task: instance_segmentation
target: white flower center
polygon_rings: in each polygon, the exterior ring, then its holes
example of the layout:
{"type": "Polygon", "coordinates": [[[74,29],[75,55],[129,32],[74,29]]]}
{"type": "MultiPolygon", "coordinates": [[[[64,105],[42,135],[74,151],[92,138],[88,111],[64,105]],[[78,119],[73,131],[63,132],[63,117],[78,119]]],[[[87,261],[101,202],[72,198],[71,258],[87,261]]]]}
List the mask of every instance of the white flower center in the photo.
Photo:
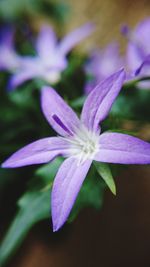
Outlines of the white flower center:
{"type": "Polygon", "coordinates": [[[47,70],[44,74],[45,78],[48,83],[53,84],[57,83],[60,79],[61,77],[61,73],[58,71],[47,70]]]}
{"type": "Polygon", "coordinates": [[[86,128],[83,125],[82,128],[78,130],[77,131],[76,135],[69,137],[66,138],[70,146],[69,152],[69,156],[74,156],[78,158],[80,164],[84,162],[88,159],[94,159],[94,157],[99,151],[99,135],[95,133],[90,131],[86,128]]]}

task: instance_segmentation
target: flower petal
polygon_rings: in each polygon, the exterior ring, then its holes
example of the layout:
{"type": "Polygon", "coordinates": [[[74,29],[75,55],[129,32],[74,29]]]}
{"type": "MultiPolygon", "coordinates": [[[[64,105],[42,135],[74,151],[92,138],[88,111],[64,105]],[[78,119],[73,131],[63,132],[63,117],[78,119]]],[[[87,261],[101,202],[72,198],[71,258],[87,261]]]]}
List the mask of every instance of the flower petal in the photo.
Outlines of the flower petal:
{"type": "Polygon", "coordinates": [[[64,37],[60,43],[58,48],[60,53],[61,54],[65,55],[75,46],[80,42],[91,34],[94,30],[94,25],[92,23],[88,23],[76,29],[64,37]]]}
{"type": "Polygon", "coordinates": [[[138,24],[133,33],[133,38],[135,38],[135,41],[138,41],[140,46],[142,47],[142,45],[145,51],[147,55],[148,54],[150,53],[150,49],[149,45],[150,41],[150,18],[147,18],[145,19],[138,24]]]}
{"type": "Polygon", "coordinates": [[[30,56],[25,56],[27,57],[21,57],[20,60],[20,67],[14,75],[10,78],[9,85],[9,89],[13,89],[19,86],[26,81],[36,77],[40,77],[41,73],[41,66],[39,58],[34,57],[30,56]]]}
{"type": "Polygon", "coordinates": [[[91,160],[84,162],[84,164],[78,166],[78,160],[72,157],[64,161],[60,168],[59,169],[53,184],[51,199],[52,211],[53,231],[57,231],[64,224],[68,217],[76,198],[79,191],[85,178],[90,167],[92,162],[91,160]]]}
{"type": "Polygon", "coordinates": [[[80,121],[75,113],[65,102],[57,93],[53,88],[46,86],[42,88],[41,103],[43,112],[46,118],[55,131],[57,131],[60,135],[65,136],[73,135],[77,127],[78,129],[80,125],[80,121]]]}
{"type": "Polygon", "coordinates": [[[66,62],[62,60],[62,61],[56,59],[55,62],[50,62],[48,66],[43,65],[43,62],[37,57],[25,57],[20,60],[20,66],[21,64],[19,71],[18,71],[10,78],[9,87],[11,89],[13,89],[17,87],[23,83],[31,79],[39,78],[47,81],[52,83],[57,82],[60,78],[60,74],[63,68],[64,69],[66,65],[66,62]]]}
{"type": "Polygon", "coordinates": [[[13,27],[9,25],[10,26],[1,27],[0,30],[0,45],[2,45],[10,49],[13,49],[14,47],[14,27],[13,27]]]}
{"type": "Polygon", "coordinates": [[[100,149],[99,153],[95,156],[94,160],[104,162],[112,163],[131,164],[146,164],[150,163],[150,144],[135,137],[133,137],[129,135],[117,133],[105,133],[100,136],[100,149]]]}
{"type": "Polygon", "coordinates": [[[144,77],[144,73],[146,77],[147,76],[150,74],[150,70],[149,73],[144,72],[143,68],[144,69],[145,66],[149,68],[148,69],[149,71],[150,61],[150,53],[149,55],[145,57],[145,58],[139,67],[137,69],[136,68],[135,75],[137,75],[141,74],[142,77],[142,74],[141,72],[143,71],[143,75],[144,77]]]}
{"type": "Polygon", "coordinates": [[[11,77],[8,84],[8,90],[12,90],[19,86],[23,83],[27,81],[28,80],[32,79],[35,75],[35,73],[33,73],[30,71],[23,71],[19,72],[11,76],[11,77]]]}
{"type": "Polygon", "coordinates": [[[133,42],[129,42],[128,44],[127,51],[127,64],[130,71],[134,71],[135,73],[135,71],[141,64],[144,58],[144,54],[143,54],[141,49],[137,46],[137,44],[133,42]]]}
{"type": "Polygon", "coordinates": [[[36,44],[36,48],[38,53],[40,57],[46,60],[50,57],[53,56],[53,53],[57,43],[57,41],[55,33],[51,27],[47,25],[43,25],[38,36],[36,44]]]}
{"type": "Polygon", "coordinates": [[[122,85],[125,79],[125,74],[124,70],[120,70],[109,77],[96,86],[88,96],[83,107],[82,113],[81,114],[81,118],[82,122],[86,125],[89,130],[92,130],[97,131],[99,122],[100,122],[105,119],[105,118],[108,114],[110,110],[112,105],[120,91],[122,87],[122,85]]]}
{"type": "Polygon", "coordinates": [[[117,42],[112,42],[114,43],[110,43],[105,49],[101,50],[96,50],[91,53],[90,58],[85,67],[86,72],[90,75],[94,76],[95,77],[97,81],[99,81],[105,78],[106,78],[116,71],[124,65],[123,58],[120,56],[119,51],[119,46],[117,42]]]}
{"type": "Polygon", "coordinates": [[[141,64],[147,55],[150,54],[150,49],[149,45],[150,41],[150,19],[148,18],[139,23],[135,29],[129,36],[129,42],[127,50],[127,60],[128,66],[130,70],[135,71],[141,64]]]}
{"type": "Polygon", "coordinates": [[[9,26],[7,28],[7,26],[3,28],[0,28],[0,70],[6,70],[12,72],[17,68],[20,66],[20,59],[19,55],[15,52],[14,43],[14,28],[9,26]]]}
{"type": "Polygon", "coordinates": [[[148,80],[142,80],[144,81],[139,81],[137,84],[137,88],[142,89],[150,90],[150,81],[148,80]]]}
{"type": "MultiPolygon", "coordinates": [[[[57,46],[57,41],[55,33],[51,27],[47,25],[44,25],[41,30],[38,36],[36,46],[37,51],[40,61],[38,64],[44,67],[45,67],[44,71],[48,70],[49,72],[57,70],[63,71],[67,66],[67,60],[63,55],[59,53],[58,44],[57,46]]],[[[44,73],[42,76],[44,77],[44,73]]]]}
{"type": "Polygon", "coordinates": [[[64,155],[68,147],[66,142],[62,138],[56,137],[49,137],[51,138],[46,138],[38,140],[26,146],[15,153],[2,164],[3,169],[4,168],[11,168],[18,167],[35,164],[45,163],[50,161],[59,155],[64,155]]]}

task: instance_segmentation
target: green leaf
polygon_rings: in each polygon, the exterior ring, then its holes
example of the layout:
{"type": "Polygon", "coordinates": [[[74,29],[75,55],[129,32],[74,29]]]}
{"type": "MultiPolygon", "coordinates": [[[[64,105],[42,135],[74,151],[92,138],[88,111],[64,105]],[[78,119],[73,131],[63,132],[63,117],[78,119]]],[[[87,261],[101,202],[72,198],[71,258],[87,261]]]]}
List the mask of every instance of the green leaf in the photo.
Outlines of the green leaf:
{"type": "Polygon", "coordinates": [[[0,262],[1,266],[4,264],[20,245],[28,232],[33,225],[39,221],[50,217],[50,192],[48,191],[44,191],[42,192],[38,191],[34,191],[32,192],[28,192],[20,199],[19,204],[19,210],[10,227],[1,245],[0,256],[0,262]]]}
{"type": "MultiPolygon", "coordinates": [[[[1,266],[5,264],[14,253],[20,245],[33,225],[41,220],[46,219],[50,217],[50,194],[52,186],[53,180],[59,167],[62,162],[63,158],[57,158],[52,162],[41,167],[36,171],[36,175],[30,184],[30,190],[24,194],[18,202],[19,209],[16,215],[7,232],[5,237],[2,242],[1,246],[0,257],[0,262],[1,266]]],[[[97,209],[101,207],[103,198],[104,189],[105,185],[102,180],[98,180],[96,176],[96,169],[92,167],[81,189],[76,202],[69,218],[70,222],[74,219],[82,208],[87,206],[91,206],[97,209]]]]}
{"type": "Polygon", "coordinates": [[[38,176],[42,178],[42,180],[44,176],[46,178],[43,180],[48,181],[50,176],[54,176],[56,173],[56,168],[57,170],[61,163],[62,163],[63,159],[59,157],[56,158],[56,159],[49,163],[44,165],[41,167],[37,169],[36,174],[38,176]]]}
{"type": "Polygon", "coordinates": [[[114,180],[109,166],[107,163],[100,163],[94,162],[94,164],[96,168],[96,169],[99,174],[103,179],[113,194],[116,195],[116,188],[114,180]]]}
{"type": "Polygon", "coordinates": [[[41,167],[35,172],[37,177],[33,179],[34,183],[34,189],[30,190],[24,194],[18,202],[19,209],[3,241],[2,241],[0,253],[0,266],[6,262],[9,258],[16,250],[22,242],[33,225],[43,219],[50,218],[50,194],[53,180],[60,165],[62,161],[60,157],[51,162],[41,167]],[[38,180],[40,180],[40,189],[37,190],[38,180]]]}
{"type": "Polygon", "coordinates": [[[114,103],[111,110],[110,114],[117,117],[118,118],[132,119],[144,122],[144,121],[149,122],[150,120],[150,110],[149,106],[150,98],[149,90],[145,90],[133,88],[132,87],[127,89],[121,91],[121,92],[114,103]]]}
{"type": "Polygon", "coordinates": [[[32,82],[31,85],[29,84],[25,86],[24,86],[18,90],[15,90],[9,93],[8,96],[8,97],[12,103],[16,104],[16,105],[21,107],[22,108],[33,107],[33,106],[35,103],[35,97],[33,95],[34,88],[32,82]]]}
{"type": "Polygon", "coordinates": [[[43,166],[37,169],[36,173],[35,171],[36,178],[36,180],[38,176],[39,177],[41,181],[42,182],[44,187],[48,185],[48,184],[52,182],[56,174],[58,169],[63,161],[63,158],[59,157],[58,157],[50,163],[43,166]]]}

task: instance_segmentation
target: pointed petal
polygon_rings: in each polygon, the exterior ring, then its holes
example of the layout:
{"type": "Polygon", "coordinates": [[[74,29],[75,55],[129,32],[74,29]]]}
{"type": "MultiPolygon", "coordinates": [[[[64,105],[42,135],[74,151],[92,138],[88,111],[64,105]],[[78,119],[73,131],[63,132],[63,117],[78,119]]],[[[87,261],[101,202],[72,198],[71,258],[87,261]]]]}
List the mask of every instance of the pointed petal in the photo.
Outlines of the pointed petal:
{"type": "Polygon", "coordinates": [[[40,77],[41,73],[41,63],[39,59],[35,57],[29,56],[25,56],[27,57],[21,57],[20,62],[20,67],[18,71],[10,78],[9,84],[9,88],[12,89],[13,89],[19,86],[23,83],[27,81],[28,80],[32,79],[36,77],[40,77]]]}
{"type": "Polygon", "coordinates": [[[80,125],[80,121],[75,113],[65,102],[57,93],[53,88],[46,86],[42,88],[41,103],[43,112],[46,118],[55,131],[57,131],[60,135],[65,136],[73,135],[77,127],[78,129],[80,125]]]}
{"type": "Polygon", "coordinates": [[[57,60],[55,62],[51,62],[49,65],[49,67],[45,67],[40,59],[36,57],[32,57],[28,58],[23,58],[20,60],[21,66],[18,72],[15,73],[10,79],[9,86],[10,90],[15,88],[19,86],[23,83],[27,81],[32,79],[39,78],[45,80],[50,83],[51,82],[52,83],[57,82],[60,78],[60,73],[65,66],[65,62],[57,60]]]}
{"type": "Polygon", "coordinates": [[[110,110],[112,105],[120,91],[122,87],[122,85],[125,79],[125,74],[124,70],[120,70],[109,77],[96,86],[88,96],[83,107],[82,113],[81,114],[81,118],[82,122],[86,125],[89,130],[92,130],[97,131],[98,129],[98,125],[101,121],[105,119],[105,118],[108,114],[110,110]]]}
{"type": "Polygon", "coordinates": [[[33,78],[34,78],[35,74],[35,73],[30,72],[32,71],[25,71],[23,72],[19,72],[11,76],[11,77],[8,84],[8,90],[12,90],[16,88],[25,82],[33,78]]]}
{"type": "MultiPolygon", "coordinates": [[[[85,95],[88,95],[93,89],[95,85],[95,81],[91,80],[93,81],[87,81],[86,85],[85,83],[84,91],[85,95]]],[[[96,84],[97,84],[97,83],[96,82],[96,84]]]]}
{"type": "MultiPolygon", "coordinates": [[[[141,73],[145,66],[149,66],[148,67],[150,66],[150,53],[149,55],[145,57],[145,58],[141,64],[136,70],[135,73],[135,75],[139,75],[141,73]]],[[[150,74],[149,73],[145,76],[149,76],[150,74]]],[[[147,73],[143,73],[143,77],[144,75],[145,74],[147,73]]],[[[142,77],[142,74],[141,75],[142,77]]]]}
{"type": "MultiPolygon", "coordinates": [[[[47,71],[51,72],[51,70],[54,71],[60,70],[60,71],[64,70],[67,66],[67,60],[63,55],[59,53],[59,49],[56,48],[58,48],[57,41],[55,33],[51,27],[47,25],[45,25],[42,27],[37,39],[36,47],[38,55],[41,61],[37,64],[43,65],[45,66],[45,70],[42,71],[47,71]]],[[[44,78],[44,74],[43,72],[43,76],[44,78]]]]}
{"type": "Polygon", "coordinates": [[[94,31],[94,25],[92,23],[88,23],[74,30],[74,31],[70,33],[65,37],[64,37],[60,43],[58,48],[60,53],[64,55],[66,55],[70,50],[87,37],[94,31]]]}
{"type": "Polygon", "coordinates": [[[19,55],[18,55],[14,52],[16,51],[10,50],[6,47],[0,47],[0,70],[5,70],[12,73],[17,70],[20,66],[20,59],[19,55]]]}
{"type": "Polygon", "coordinates": [[[72,157],[64,161],[60,168],[59,169],[53,184],[51,199],[52,203],[52,215],[53,227],[53,231],[57,231],[64,224],[68,217],[81,187],[84,180],[91,165],[91,160],[87,161],[83,164],[78,166],[78,160],[72,157]]]}
{"type": "Polygon", "coordinates": [[[91,62],[89,62],[89,65],[91,65],[89,70],[91,74],[93,73],[97,80],[98,81],[102,80],[102,79],[106,78],[112,74],[124,65],[123,58],[120,56],[119,51],[119,47],[118,43],[114,42],[112,43],[111,43],[105,48],[106,49],[94,51],[96,52],[91,55],[91,62]]]}
{"type": "Polygon", "coordinates": [[[46,25],[43,25],[38,36],[36,44],[36,48],[38,53],[40,57],[47,60],[47,58],[53,56],[53,53],[56,46],[57,41],[56,36],[53,30],[50,26],[46,25]]]}
{"type": "Polygon", "coordinates": [[[142,89],[150,90],[150,80],[142,80],[144,81],[139,81],[137,84],[137,88],[142,89]]]}
{"type": "Polygon", "coordinates": [[[132,164],[149,164],[150,162],[150,144],[135,137],[133,137],[129,135],[117,133],[105,133],[100,136],[100,149],[99,153],[95,156],[95,160],[98,161],[111,163],[132,164]]]}
{"type": "Polygon", "coordinates": [[[2,164],[3,169],[4,168],[11,168],[18,167],[35,164],[45,163],[50,161],[56,157],[56,156],[65,154],[65,150],[67,149],[67,143],[62,138],[56,137],[49,137],[51,138],[46,138],[38,140],[26,146],[15,153],[2,164]]]}
{"type": "Polygon", "coordinates": [[[7,26],[3,28],[0,28],[0,70],[6,70],[12,72],[18,67],[19,67],[20,58],[18,54],[15,52],[14,43],[14,28],[12,27],[7,27],[7,26]]]}
{"type": "Polygon", "coordinates": [[[6,47],[10,49],[13,49],[14,47],[14,27],[13,27],[9,25],[10,26],[1,27],[0,30],[0,45],[4,45],[6,47]]]}
{"type": "Polygon", "coordinates": [[[150,39],[150,19],[148,18],[139,23],[132,33],[130,34],[129,38],[129,42],[127,50],[127,59],[128,67],[133,71],[135,71],[140,65],[143,61],[145,57],[149,54],[150,54],[150,45],[149,47],[150,39]]]}
{"type": "Polygon", "coordinates": [[[127,63],[129,70],[135,72],[138,67],[139,69],[139,67],[141,64],[144,58],[144,53],[143,55],[142,49],[139,48],[136,43],[132,42],[130,42],[128,43],[127,52],[127,63]]]}
{"type": "Polygon", "coordinates": [[[150,53],[150,49],[149,45],[150,41],[150,18],[147,18],[145,19],[138,24],[133,33],[133,38],[135,38],[135,41],[139,42],[139,45],[144,48],[145,52],[148,54],[150,53]]]}

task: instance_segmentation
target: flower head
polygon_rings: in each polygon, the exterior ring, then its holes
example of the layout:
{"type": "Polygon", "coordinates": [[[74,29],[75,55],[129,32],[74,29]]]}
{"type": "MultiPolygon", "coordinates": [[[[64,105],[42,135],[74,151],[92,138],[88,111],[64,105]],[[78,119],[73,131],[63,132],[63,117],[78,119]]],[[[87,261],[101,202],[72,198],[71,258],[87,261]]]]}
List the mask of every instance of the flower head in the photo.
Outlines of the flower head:
{"type": "Polygon", "coordinates": [[[40,78],[51,84],[53,84],[59,81],[61,76],[61,72],[66,68],[68,63],[66,56],[72,49],[76,45],[85,38],[90,35],[94,28],[92,24],[88,23],[70,33],[66,36],[58,43],[55,33],[51,27],[45,24],[41,29],[36,41],[35,48],[36,52],[36,56],[29,56],[22,58],[22,67],[12,78],[10,84],[11,88],[14,88],[18,86],[22,83],[30,79],[40,78]]]}
{"type": "Polygon", "coordinates": [[[59,169],[54,181],[51,197],[52,212],[53,230],[56,231],[64,224],[68,217],[84,180],[88,172],[93,160],[101,162],[131,164],[145,164],[150,163],[150,144],[129,135],[111,132],[101,133],[101,128],[99,124],[105,119],[109,112],[113,103],[120,91],[125,78],[125,74],[124,70],[120,70],[109,77],[105,80],[98,84],[96,88],[91,91],[86,100],[82,110],[80,121],[75,113],[64,101],[57,93],[55,90],[49,87],[44,87],[42,90],[42,95],[41,102],[43,112],[48,122],[59,135],[60,136],[46,138],[36,141],[28,145],[12,155],[11,157],[2,164],[2,167],[9,168],[18,167],[22,166],[49,162],[59,155],[62,155],[65,159],[59,169]]]}

